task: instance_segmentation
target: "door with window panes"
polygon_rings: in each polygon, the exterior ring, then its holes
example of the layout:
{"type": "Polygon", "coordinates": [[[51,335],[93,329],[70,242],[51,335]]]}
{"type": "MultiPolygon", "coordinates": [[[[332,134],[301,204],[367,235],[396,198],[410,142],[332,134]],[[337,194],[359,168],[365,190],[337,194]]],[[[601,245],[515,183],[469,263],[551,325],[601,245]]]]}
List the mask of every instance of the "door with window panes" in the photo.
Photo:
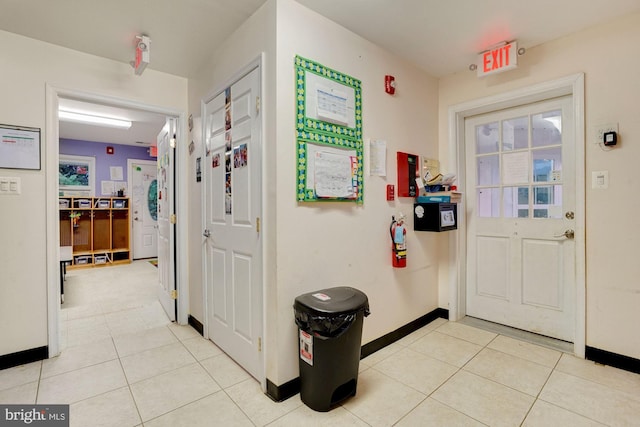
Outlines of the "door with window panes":
{"type": "Polygon", "coordinates": [[[573,341],[575,316],[575,243],[573,239],[575,199],[575,140],[570,96],[468,118],[465,122],[466,157],[467,273],[466,285],[467,315],[568,341],[573,341]]]}

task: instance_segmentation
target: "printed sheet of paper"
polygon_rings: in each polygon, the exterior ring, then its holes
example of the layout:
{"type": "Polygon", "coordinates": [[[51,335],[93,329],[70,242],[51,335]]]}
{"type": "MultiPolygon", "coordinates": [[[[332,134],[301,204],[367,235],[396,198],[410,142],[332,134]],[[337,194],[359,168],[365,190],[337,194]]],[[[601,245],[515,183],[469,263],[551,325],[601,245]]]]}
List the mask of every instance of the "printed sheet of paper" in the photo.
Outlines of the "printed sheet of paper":
{"type": "Polygon", "coordinates": [[[306,113],[309,118],[325,121],[349,127],[354,128],[356,124],[355,111],[355,90],[351,87],[331,80],[325,77],[307,71],[306,76],[306,113]]]}
{"type": "Polygon", "coordinates": [[[106,196],[111,196],[115,194],[115,186],[113,181],[101,181],[101,195],[106,196]]]}
{"type": "Polygon", "coordinates": [[[123,168],[120,166],[113,166],[111,167],[110,168],[110,179],[113,181],[121,181],[124,179],[123,176],[123,168]]]}
{"type": "Polygon", "coordinates": [[[513,153],[503,154],[502,159],[503,163],[502,176],[502,183],[505,185],[509,185],[525,183],[529,183],[529,152],[517,152],[513,153]]]}
{"type": "Polygon", "coordinates": [[[315,152],[314,170],[315,174],[315,189],[317,197],[336,198],[351,198],[355,197],[355,192],[353,182],[352,160],[349,155],[336,154],[322,151],[315,152]]]}
{"type": "Polygon", "coordinates": [[[39,129],[29,130],[18,128],[0,126],[0,168],[35,169],[40,169],[40,133],[39,129]]]}
{"type": "Polygon", "coordinates": [[[369,144],[369,174],[372,176],[386,176],[386,158],[387,142],[383,140],[372,140],[369,144]]]}

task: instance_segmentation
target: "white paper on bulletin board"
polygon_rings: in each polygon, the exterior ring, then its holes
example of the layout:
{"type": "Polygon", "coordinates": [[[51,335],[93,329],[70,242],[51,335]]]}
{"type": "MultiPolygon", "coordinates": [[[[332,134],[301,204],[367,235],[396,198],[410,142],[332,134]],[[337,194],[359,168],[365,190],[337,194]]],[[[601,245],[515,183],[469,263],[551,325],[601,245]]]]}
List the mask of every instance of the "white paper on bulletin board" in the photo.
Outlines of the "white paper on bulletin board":
{"type": "Polygon", "coordinates": [[[306,104],[305,109],[307,117],[314,119],[333,123],[351,128],[355,128],[356,123],[355,112],[355,89],[322,76],[307,71],[306,76],[306,95],[305,100],[306,104]]]}
{"type": "Polygon", "coordinates": [[[356,150],[341,149],[323,145],[319,145],[307,143],[307,177],[306,188],[314,190],[318,198],[332,198],[353,199],[357,198],[357,172],[354,168],[354,163],[357,156],[356,150]]]}
{"type": "Polygon", "coordinates": [[[503,154],[502,159],[503,164],[502,167],[502,184],[507,185],[520,184],[529,182],[529,152],[517,152],[513,153],[503,154]]]}

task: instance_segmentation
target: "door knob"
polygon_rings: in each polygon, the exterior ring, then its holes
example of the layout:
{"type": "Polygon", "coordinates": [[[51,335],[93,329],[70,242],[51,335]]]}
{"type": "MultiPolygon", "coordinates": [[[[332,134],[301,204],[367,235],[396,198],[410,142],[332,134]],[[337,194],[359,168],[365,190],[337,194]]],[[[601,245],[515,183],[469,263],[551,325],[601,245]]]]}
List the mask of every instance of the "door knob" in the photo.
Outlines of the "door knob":
{"type": "Polygon", "coordinates": [[[567,229],[563,234],[559,235],[555,235],[553,236],[557,238],[564,237],[568,239],[573,239],[575,235],[575,234],[574,230],[570,229],[567,229]]]}
{"type": "Polygon", "coordinates": [[[209,230],[207,229],[205,229],[203,233],[203,236],[208,238],[208,236],[209,238],[211,234],[209,230]]]}

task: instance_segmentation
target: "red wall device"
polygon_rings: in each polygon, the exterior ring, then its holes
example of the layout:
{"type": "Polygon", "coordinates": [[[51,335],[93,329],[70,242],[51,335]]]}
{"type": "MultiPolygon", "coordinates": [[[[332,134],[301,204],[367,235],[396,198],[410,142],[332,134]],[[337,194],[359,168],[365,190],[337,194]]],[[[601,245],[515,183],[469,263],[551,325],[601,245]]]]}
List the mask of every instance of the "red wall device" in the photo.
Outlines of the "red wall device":
{"type": "Polygon", "coordinates": [[[395,77],[390,75],[385,75],[385,91],[387,94],[394,95],[395,93],[396,88],[395,77]]]}
{"type": "Polygon", "coordinates": [[[418,156],[411,154],[401,152],[397,152],[397,161],[398,197],[416,197],[419,191],[415,181],[418,171],[418,156]]]}
{"type": "Polygon", "coordinates": [[[393,184],[388,184],[386,188],[387,189],[386,196],[386,200],[389,201],[393,201],[395,198],[395,188],[393,184]]]}

